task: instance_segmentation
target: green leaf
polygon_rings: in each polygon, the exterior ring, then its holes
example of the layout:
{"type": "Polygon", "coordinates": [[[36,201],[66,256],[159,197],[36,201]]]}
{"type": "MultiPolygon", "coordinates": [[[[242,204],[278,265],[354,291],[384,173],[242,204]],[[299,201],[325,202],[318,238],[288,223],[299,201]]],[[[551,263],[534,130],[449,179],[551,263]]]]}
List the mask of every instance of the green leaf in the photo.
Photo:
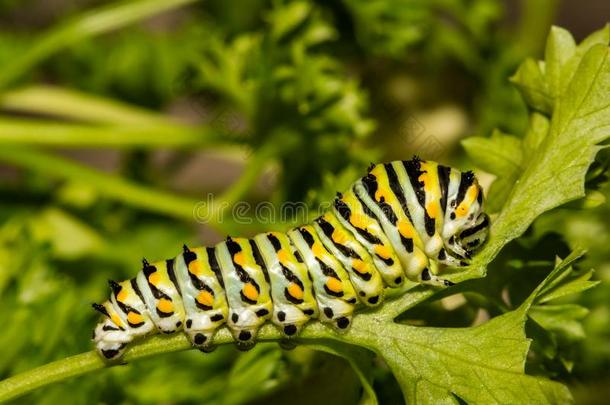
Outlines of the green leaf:
{"type": "Polygon", "coordinates": [[[275,9],[269,16],[269,18],[271,25],[271,35],[274,40],[278,40],[280,39],[301,24],[307,17],[311,11],[311,4],[301,1],[297,1],[275,9]]]}
{"type": "Polygon", "coordinates": [[[523,163],[523,156],[524,152],[521,139],[511,135],[504,134],[496,130],[490,138],[480,137],[470,137],[462,141],[462,145],[476,166],[496,176],[496,178],[489,191],[486,203],[486,209],[491,213],[498,212],[508,197],[517,178],[521,167],[523,163]]]}
{"type": "MultiPolygon", "coordinates": [[[[493,220],[490,241],[474,260],[474,264],[481,272],[507,242],[521,235],[534,220],[544,212],[585,195],[584,180],[587,171],[601,147],[598,144],[610,136],[610,106],[607,89],[610,88],[610,55],[608,46],[597,43],[589,47],[583,54],[571,80],[565,84],[566,88],[554,101],[554,107],[550,122],[548,133],[544,136],[545,122],[539,118],[532,118],[530,127],[532,132],[528,137],[528,158],[524,160],[512,189],[506,200],[498,217],[493,220]]],[[[553,62],[565,67],[565,59],[554,54],[562,49],[570,49],[569,45],[553,45],[553,62]]],[[[571,60],[579,56],[575,52],[571,60]]],[[[601,33],[593,38],[604,37],[601,33]]],[[[584,49],[582,43],[578,49],[584,49]]],[[[544,87],[543,83],[539,83],[540,87],[544,87]]],[[[560,39],[554,41],[566,41],[560,39]]]]}
{"type": "Polygon", "coordinates": [[[582,292],[599,284],[599,281],[590,281],[590,279],[593,274],[593,269],[581,275],[569,278],[566,282],[564,279],[562,284],[550,286],[552,287],[545,290],[541,296],[537,302],[544,303],[566,296],[582,292]]]}
{"type": "Polygon", "coordinates": [[[540,293],[569,268],[571,263],[579,257],[579,253],[574,253],[559,264],[519,308],[495,318],[480,326],[465,328],[439,328],[407,326],[387,321],[392,319],[391,311],[384,309],[357,317],[344,339],[351,343],[366,347],[380,354],[390,367],[400,384],[407,403],[452,403],[455,395],[470,404],[509,403],[572,403],[571,395],[565,386],[540,377],[527,376],[523,370],[530,343],[525,335],[524,326],[528,312],[540,293]]]}
{"type": "Polygon", "coordinates": [[[359,405],[378,405],[378,400],[372,385],[371,376],[373,357],[372,352],[353,346],[342,345],[330,340],[307,345],[313,349],[325,352],[344,358],[350,365],[360,380],[363,390],[363,396],[360,401],[359,405]]]}
{"type": "Polygon", "coordinates": [[[562,92],[563,85],[562,81],[563,77],[563,67],[571,58],[574,54],[576,49],[576,44],[571,34],[565,29],[558,27],[552,27],[548,39],[545,54],[545,69],[548,93],[555,100],[562,92]]]}
{"type": "Polygon", "coordinates": [[[588,309],[582,306],[573,304],[567,304],[563,305],[550,305],[544,306],[536,305],[531,308],[529,316],[546,330],[563,336],[566,340],[574,341],[584,339],[585,335],[582,325],[580,321],[589,313],[588,309]]]}
{"type": "Polygon", "coordinates": [[[36,239],[42,241],[48,241],[52,248],[52,252],[58,257],[65,259],[73,259],[84,255],[98,253],[104,246],[104,242],[101,236],[93,229],[86,224],[62,210],[52,207],[45,210],[38,215],[34,217],[30,220],[32,232],[36,239]]]}
{"type": "Polygon", "coordinates": [[[511,175],[517,171],[522,163],[523,154],[521,140],[515,136],[504,134],[496,130],[490,138],[478,137],[471,137],[464,140],[462,144],[473,161],[477,166],[486,171],[497,176],[502,176],[511,175]]]}
{"type": "Polygon", "coordinates": [[[549,93],[544,80],[544,74],[542,70],[541,65],[532,59],[528,59],[522,63],[516,73],[509,79],[520,91],[527,104],[534,109],[547,114],[552,111],[552,98],[549,93]]]}

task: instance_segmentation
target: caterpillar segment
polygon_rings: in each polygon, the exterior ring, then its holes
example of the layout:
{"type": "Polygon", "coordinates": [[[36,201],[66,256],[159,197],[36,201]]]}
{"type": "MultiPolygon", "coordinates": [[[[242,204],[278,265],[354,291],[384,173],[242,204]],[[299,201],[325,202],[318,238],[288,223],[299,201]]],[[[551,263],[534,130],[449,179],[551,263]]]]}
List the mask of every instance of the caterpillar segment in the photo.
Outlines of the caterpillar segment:
{"type": "Polygon", "coordinates": [[[295,249],[286,235],[277,231],[255,236],[254,241],[259,247],[268,272],[272,287],[271,291],[273,304],[273,311],[272,322],[277,325],[287,338],[297,335],[305,323],[313,317],[317,317],[319,312],[313,288],[312,280],[307,267],[300,255],[295,249]]]}
{"type": "Polygon", "coordinates": [[[410,280],[416,282],[429,282],[421,277],[429,265],[428,258],[423,250],[423,242],[411,218],[411,213],[404,197],[401,186],[398,182],[398,178],[393,165],[384,165],[380,164],[372,167],[368,174],[354,184],[354,192],[374,213],[398,256],[406,276],[410,280]]]}
{"type": "Polygon", "coordinates": [[[333,256],[337,258],[346,270],[356,293],[363,304],[369,306],[375,306],[380,304],[383,299],[384,287],[383,281],[371,258],[366,250],[340,223],[332,211],[329,211],[322,216],[314,221],[314,227],[320,239],[325,247],[333,256]]]}
{"type": "Polygon", "coordinates": [[[175,272],[178,286],[181,292],[185,311],[185,317],[184,330],[194,346],[206,352],[213,350],[212,341],[214,333],[221,325],[225,323],[228,316],[229,308],[224,289],[224,282],[216,256],[214,247],[190,249],[184,244],[182,254],[175,259],[175,272]]]}
{"type": "Polygon", "coordinates": [[[313,288],[320,311],[320,321],[331,324],[339,332],[345,331],[350,324],[355,307],[358,301],[354,287],[350,281],[348,273],[338,259],[329,252],[321,241],[314,227],[310,225],[306,225],[289,231],[288,235],[304,260],[313,278],[313,288]]]}
{"type": "Polygon", "coordinates": [[[144,303],[148,309],[148,313],[151,319],[161,333],[168,334],[174,333],[183,326],[185,315],[184,307],[180,293],[176,281],[174,269],[174,258],[150,264],[144,259],[142,271],[138,273],[135,283],[141,294],[144,303]]]}
{"type": "Polygon", "coordinates": [[[254,346],[259,328],[268,320],[278,327],[289,343],[311,319],[318,319],[340,332],[348,331],[356,307],[382,305],[385,287],[399,287],[406,280],[436,286],[452,285],[439,276],[440,264],[458,267],[467,265],[473,254],[486,242],[491,221],[483,211],[483,192],[472,172],[460,172],[452,168],[414,157],[410,160],[374,165],[345,192],[337,194],[331,209],[310,224],[297,227],[285,233],[273,232],[261,233],[250,239],[230,237],[213,247],[184,248],[176,258],[153,263],[143,260],[143,267],[134,279],[121,282],[110,281],[111,295],[105,303],[92,305],[105,317],[93,331],[93,339],[100,354],[108,360],[119,359],[132,340],[154,333],[170,333],[183,330],[194,346],[205,352],[212,350],[214,333],[226,323],[241,350],[254,346]]]}
{"type": "Polygon", "coordinates": [[[230,310],[228,325],[240,349],[247,349],[253,345],[259,328],[271,317],[273,306],[271,298],[270,278],[260,252],[254,240],[242,238],[233,238],[229,237],[226,241],[219,244],[215,247],[225,285],[226,292],[230,310]]]}
{"type": "Polygon", "coordinates": [[[353,236],[362,246],[366,248],[383,280],[388,287],[398,287],[402,285],[404,280],[404,274],[397,256],[391,244],[379,225],[373,212],[365,205],[361,201],[351,189],[343,194],[339,193],[333,204],[333,210],[337,219],[353,236]]]}

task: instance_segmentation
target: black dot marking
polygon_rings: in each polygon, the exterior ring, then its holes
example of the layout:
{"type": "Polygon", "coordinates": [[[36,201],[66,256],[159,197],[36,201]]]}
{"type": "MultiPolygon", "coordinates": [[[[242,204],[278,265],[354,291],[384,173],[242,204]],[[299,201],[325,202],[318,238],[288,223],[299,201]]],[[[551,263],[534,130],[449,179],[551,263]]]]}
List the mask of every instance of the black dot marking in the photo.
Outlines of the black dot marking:
{"type": "Polygon", "coordinates": [[[346,302],[350,304],[356,304],[357,300],[354,296],[353,298],[348,299],[346,302]]]}
{"type": "Polygon", "coordinates": [[[284,322],[286,316],[285,312],[281,311],[280,310],[277,314],[277,317],[280,322],[284,322]]]}
{"type": "Polygon", "coordinates": [[[204,334],[200,333],[197,333],[194,337],[194,343],[197,345],[202,345],[207,339],[207,338],[204,334]]]}
{"type": "Polygon", "coordinates": [[[370,297],[368,300],[369,303],[375,305],[373,304],[377,304],[379,301],[379,296],[373,296],[375,297],[370,297]]]}
{"type": "Polygon", "coordinates": [[[425,268],[422,272],[421,275],[421,279],[425,281],[431,280],[431,275],[429,269],[425,268]]]}
{"type": "Polygon", "coordinates": [[[186,326],[187,328],[191,328],[192,324],[192,320],[190,319],[189,318],[186,322],[186,326]]]}
{"type": "Polygon", "coordinates": [[[324,311],[324,313],[327,318],[332,319],[333,315],[334,315],[333,310],[329,307],[325,307],[323,311],[324,311]]]}
{"type": "Polygon", "coordinates": [[[349,325],[350,322],[348,318],[346,317],[342,317],[338,319],[336,325],[341,329],[346,329],[349,325]]]}
{"type": "Polygon", "coordinates": [[[241,341],[246,341],[250,340],[252,336],[250,332],[244,330],[239,333],[238,339],[241,341]]]}
{"type": "Polygon", "coordinates": [[[455,212],[452,212],[450,215],[450,219],[453,220],[457,217],[456,216],[455,212]]]}
{"type": "Polygon", "coordinates": [[[362,298],[363,297],[367,294],[363,291],[360,291],[359,294],[362,298]]]}
{"type": "Polygon", "coordinates": [[[450,287],[448,286],[452,286],[456,284],[448,280],[444,280],[444,285],[450,287]]]}
{"type": "Polygon", "coordinates": [[[217,314],[210,317],[210,319],[213,323],[214,322],[222,321],[224,318],[222,314],[217,314]]]}
{"type": "Polygon", "coordinates": [[[237,313],[233,313],[231,317],[231,319],[233,323],[237,323],[239,319],[239,317],[237,313]]]}
{"type": "Polygon", "coordinates": [[[310,308],[303,310],[303,313],[309,316],[310,316],[314,314],[314,310],[310,308]]]}
{"type": "Polygon", "coordinates": [[[401,284],[402,282],[402,277],[397,277],[394,281],[395,284],[401,284]]]}
{"type": "Polygon", "coordinates": [[[107,359],[111,359],[117,356],[118,354],[118,350],[102,350],[102,352],[103,356],[107,359]]]}
{"type": "Polygon", "coordinates": [[[284,328],[284,332],[287,336],[291,336],[297,333],[297,329],[295,325],[286,325],[284,328]]]}
{"type": "Polygon", "coordinates": [[[263,317],[269,314],[269,312],[268,310],[263,308],[255,312],[258,317],[263,317]]]}
{"type": "Polygon", "coordinates": [[[177,329],[178,328],[182,326],[182,322],[180,321],[179,320],[176,324],[177,329]]]}

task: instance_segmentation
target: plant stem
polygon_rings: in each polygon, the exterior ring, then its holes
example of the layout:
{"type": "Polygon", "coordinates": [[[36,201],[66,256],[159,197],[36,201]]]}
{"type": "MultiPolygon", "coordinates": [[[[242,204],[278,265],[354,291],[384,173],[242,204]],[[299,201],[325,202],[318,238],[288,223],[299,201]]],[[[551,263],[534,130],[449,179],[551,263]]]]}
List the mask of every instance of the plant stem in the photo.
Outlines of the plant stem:
{"type": "Polygon", "coordinates": [[[517,39],[514,43],[513,49],[521,58],[528,56],[538,55],[544,47],[547,35],[550,28],[557,13],[558,0],[520,0],[521,17],[516,28],[516,35],[517,39]]]}
{"type": "Polygon", "coordinates": [[[88,167],[35,149],[16,147],[2,147],[0,151],[0,160],[30,169],[44,174],[57,176],[93,187],[105,196],[119,200],[137,207],[175,216],[184,219],[192,219],[192,210],[198,200],[177,196],[134,184],[115,175],[100,172],[88,167]]]}
{"type": "Polygon", "coordinates": [[[177,125],[159,125],[131,126],[127,125],[97,126],[59,122],[21,119],[0,118],[0,144],[35,145],[70,147],[116,147],[120,148],[143,147],[147,148],[168,147],[183,147],[194,146],[198,147],[218,144],[225,140],[208,128],[194,128],[177,125]]]}
{"type": "MultiPolygon", "coordinates": [[[[71,377],[78,376],[113,365],[104,361],[95,351],[90,351],[53,362],[6,379],[0,382],[0,402],[16,398],[43,386],[67,379],[71,377]]],[[[177,334],[170,337],[155,335],[132,347],[125,355],[125,361],[131,361],[157,354],[185,350],[192,347],[184,334],[177,334]]],[[[234,341],[227,329],[223,329],[216,334],[215,339],[215,344],[224,344],[234,341]]],[[[274,330],[261,330],[261,338],[267,340],[279,338],[279,333],[274,330]]]]}
{"type": "MultiPolygon", "coordinates": [[[[0,402],[10,400],[26,394],[38,388],[73,377],[82,375],[96,370],[115,365],[104,361],[96,352],[90,351],[47,364],[0,381],[0,402]]],[[[331,328],[319,322],[314,322],[307,325],[294,341],[300,344],[315,343],[320,346],[326,340],[332,340],[361,345],[358,340],[359,330],[366,329],[371,322],[378,324],[381,319],[391,320],[395,316],[393,312],[397,306],[404,310],[418,304],[430,296],[434,292],[428,289],[428,293],[417,292],[413,295],[409,290],[380,308],[370,309],[360,308],[358,313],[354,318],[350,330],[345,334],[338,334],[331,328]]],[[[171,336],[155,335],[133,343],[125,353],[124,360],[128,362],[158,354],[185,350],[191,348],[191,344],[183,333],[179,333],[171,336]]],[[[283,338],[275,325],[267,323],[262,326],[257,335],[257,341],[276,341],[283,338]]],[[[214,344],[218,345],[234,343],[234,339],[227,328],[223,327],[214,335],[214,344]]]]}
{"type": "MultiPolygon", "coordinates": [[[[38,388],[73,377],[83,375],[96,370],[116,365],[105,361],[93,350],[53,362],[0,381],[0,402],[10,400],[26,394],[38,388]]],[[[125,353],[124,360],[128,362],[159,354],[186,350],[193,347],[184,334],[180,333],[171,336],[155,335],[136,343],[125,353]]],[[[341,339],[335,332],[317,322],[308,326],[300,336],[298,340],[325,339],[341,339]]],[[[257,341],[276,341],[282,338],[277,328],[269,323],[260,328],[257,341]]],[[[227,328],[223,328],[216,333],[214,340],[214,345],[220,345],[233,343],[234,339],[227,328]]]]}
{"type": "Polygon", "coordinates": [[[93,36],[111,31],[179,7],[192,3],[197,0],[139,0],[118,3],[85,13],[67,24],[54,28],[34,43],[32,47],[21,53],[0,69],[0,89],[3,89],[31,69],[36,64],[58,51],[82,40],[93,36]]]}
{"type": "Polygon", "coordinates": [[[6,92],[0,96],[0,107],[7,110],[25,113],[58,117],[64,119],[101,124],[130,125],[149,125],[180,126],[167,117],[155,111],[152,111],[116,100],[64,88],[46,85],[35,85],[6,92]]]}

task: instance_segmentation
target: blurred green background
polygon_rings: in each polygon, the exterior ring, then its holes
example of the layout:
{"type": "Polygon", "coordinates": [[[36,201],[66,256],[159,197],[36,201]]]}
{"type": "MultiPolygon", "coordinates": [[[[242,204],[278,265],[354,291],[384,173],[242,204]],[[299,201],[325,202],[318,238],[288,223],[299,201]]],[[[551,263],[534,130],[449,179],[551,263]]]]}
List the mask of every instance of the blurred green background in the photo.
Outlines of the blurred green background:
{"type": "MultiPolygon", "coordinates": [[[[526,56],[541,57],[550,24],[563,25],[579,40],[610,20],[610,3],[603,0],[560,1],[440,0],[223,1],[157,0],[114,3],[90,0],[0,0],[0,324],[0,379],[93,347],[88,337],[98,317],[88,305],[107,296],[106,279],[126,279],[137,271],[140,256],[156,259],[174,256],[182,244],[213,244],[226,235],[250,235],[265,229],[282,229],[304,218],[285,218],[271,209],[254,218],[254,210],[244,211],[239,222],[230,213],[219,217],[220,203],[269,201],[274,208],[285,202],[304,202],[311,212],[349,184],[370,162],[409,158],[413,153],[462,168],[472,168],[459,142],[468,135],[489,136],[495,127],[506,133],[522,133],[528,121],[524,103],[507,79],[526,56]],[[209,193],[215,195],[213,204],[206,203],[209,193]]],[[[232,347],[221,347],[210,356],[193,351],[159,356],[38,390],[16,402],[37,403],[161,403],[357,403],[362,395],[359,381],[345,360],[305,348],[283,351],[273,344],[262,344],[242,355],[232,347]]],[[[603,284],[575,300],[591,310],[584,320],[568,326],[550,354],[531,365],[533,371],[567,382],[579,404],[604,404],[610,396],[610,227],[609,188],[603,175],[585,209],[561,208],[540,217],[523,241],[509,245],[512,263],[530,259],[549,260],[579,245],[589,250],[582,267],[592,267],[603,284]]],[[[462,297],[449,303],[431,304],[409,315],[425,325],[458,326],[480,321],[480,302],[462,297]]],[[[374,367],[374,385],[381,403],[402,403],[401,389],[381,361],[374,367]]],[[[482,183],[488,188],[494,177],[481,172],[482,183]]],[[[606,153],[593,171],[603,172],[606,153]]]]}

